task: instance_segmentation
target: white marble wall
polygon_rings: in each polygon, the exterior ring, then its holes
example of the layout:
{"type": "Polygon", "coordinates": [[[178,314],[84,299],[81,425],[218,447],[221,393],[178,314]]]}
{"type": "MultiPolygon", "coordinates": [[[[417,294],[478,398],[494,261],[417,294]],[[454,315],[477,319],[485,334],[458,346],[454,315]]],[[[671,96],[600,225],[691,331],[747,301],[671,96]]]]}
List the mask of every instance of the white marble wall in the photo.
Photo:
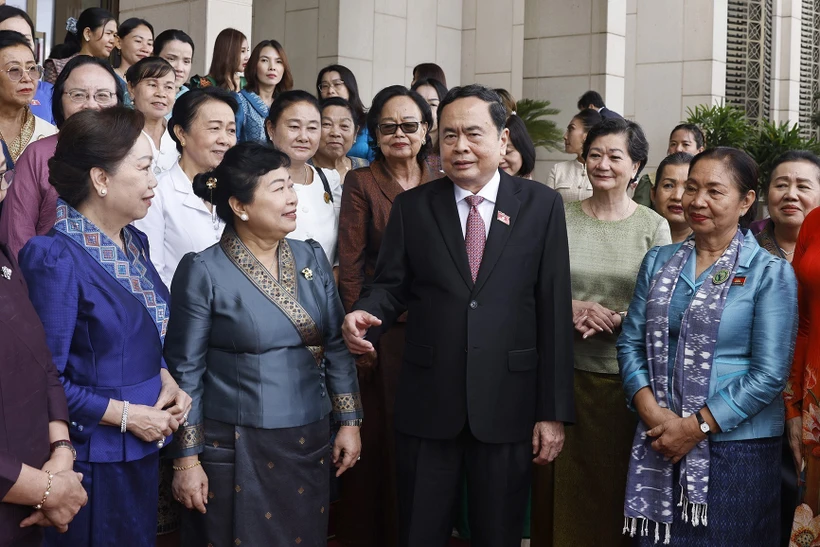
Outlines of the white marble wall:
{"type": "MultiPolygon", "coordinates": [[[[562,111],[555,119],[559,127],[565,127],[577,110],[577,99],[587,90],[594,89],[600,92],[611,110],[623,112],[625,98],[627,27],[627,0],[526,0],[524,8],[524,53],[522,97],[550,100],[553,106],[562,111]]],[[[544,181],[553,163],[572,158],[564,153],[548,153],[539,148],[535,179],[544,181]]]]}
{"type": "Polygon", "coordinates": [[[130,17],[140,17],[151,21],[157,34],[162,31],[171,28],[178,28],[189,34],[197,46],[192,67],[192,74],[205,74],[210,65],[213,44],[219,32],[228,27],[234,27],[250,37],[253,5],[253,0],[120,0],[119,19],[124,20],[130,17]]]}
{"type": "Polygon", "coordinates": [[[776,0],[774,7],[773,29],[772,86],[772,120],[777,122],[788,121],[795,123],[799,122],[800,85],[801,29],[802,9],[801,0],[776,0]]]}
{"type": "Polygon", "coordinates": [[[626,53],[628,82],[625,114],[642,125],[650,144],[649,168],[654,168],[665,156],[669,133],[673,127],[686,118],[688,109],[700,104],[715,104],[721,102],[725,95],[727,19],[727,0],[634,0],[629,3],[627,20],[628,36],[626,53]]]}

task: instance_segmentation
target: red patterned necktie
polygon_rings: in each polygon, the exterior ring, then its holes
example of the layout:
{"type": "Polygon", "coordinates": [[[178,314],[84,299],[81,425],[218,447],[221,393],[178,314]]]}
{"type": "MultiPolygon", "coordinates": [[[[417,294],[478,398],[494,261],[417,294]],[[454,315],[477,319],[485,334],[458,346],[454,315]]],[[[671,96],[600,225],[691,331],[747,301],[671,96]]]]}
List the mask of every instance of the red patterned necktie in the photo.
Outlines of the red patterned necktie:
{"type": "Polygon", "coordinates": [[[476,195],[472,195],[465,198],[465,200],[470,206],[470,211],[467,220],[465,234],[465,242],[472,279],[475,283],[482,260],[486,239],[485,224],[477,208],[477,206],[483,202],[485,198],[476,195]]]}

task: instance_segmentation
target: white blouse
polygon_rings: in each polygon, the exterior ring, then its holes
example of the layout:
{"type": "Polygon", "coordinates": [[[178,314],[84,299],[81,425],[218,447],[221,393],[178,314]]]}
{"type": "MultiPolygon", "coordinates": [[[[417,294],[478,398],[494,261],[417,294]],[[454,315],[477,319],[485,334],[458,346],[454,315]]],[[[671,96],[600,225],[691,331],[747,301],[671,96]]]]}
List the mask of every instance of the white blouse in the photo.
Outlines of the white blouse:
{"type": "Polygon", "coordinates": [[[169,170],[159,175],[155,195],[146,217],[134,222],[135,226],[146,234],[149,240],[151,260],[163,281],[169,289],[176,269],[183,256],[190,252],[199,252],[215,244],[220,240],[225,224],[210,212],[205,202],[193,193],[191,182],[177,162],[169,170]]]}
{"type": "Polygon", "coordinates": [[[313,174],[312,184],[307,185],[295,184],[294,188],[298,196],[297,217],[297,229],[286,237],[291,239],[302,240],[313,239],[321,245],[331,265],[337,265],[337,248],[341,186],[337,177],[327,177],[334,202],[326,198],[323,183],[316,170],[313,166],[309,166],[313,174]]]}
{"type": "Polygon", "coordinates": [[[584,200],[591,197],[593,189],[590,181],[587,176],[585,166],[575,159],[555,164],[550,172],[547,185],[560,193],[565,203],[584,200]]]}
{"type": "Polygon", "coordinates": [[[157,149],[153,139],[145,133],[150,143],[153,157],[152,164],[153,173],[157,176],[171,169],[179,160],[179,154],[175,143],[166,127],[161,138],[159,150],[157,149]]]}

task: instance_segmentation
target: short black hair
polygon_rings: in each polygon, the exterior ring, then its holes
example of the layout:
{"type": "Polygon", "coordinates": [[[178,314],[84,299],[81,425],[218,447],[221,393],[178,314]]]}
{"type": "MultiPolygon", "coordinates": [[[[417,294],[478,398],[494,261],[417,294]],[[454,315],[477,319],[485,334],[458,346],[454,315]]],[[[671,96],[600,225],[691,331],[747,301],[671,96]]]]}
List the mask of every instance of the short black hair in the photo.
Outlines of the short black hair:
{"type": "Polygon", "coordinates": [[[135,86],[140,82],[146,79],[163,77],[170,73],[174,73],[174,69],[170,63],[161,57],[152,57],[145,57],[127,69],[125,76],[127,81],[131,86],[135,86]]]}
{"type": "MultiPolygon", "coordinates": [[[[384,155],[377,143],[379,121],[382,115],[382,111],[386,103],[391,99],[402,96],[408,97],[419,107],[421,114],[421,121],[427,124],[428,135],[433,125],[432,111],[426,100],[416,92],[410,90],[402,85],[391,85],[378,92],[374,98],[370,109],[367,115],[367,126],[370,141],[369,145],[375,153],[376,159],[383,159],[384,155]]],[[[415,158],[420,163],[426,158],[430,151],[431,145],[431,140],[426,138],[415,158]]]]}
{"type": "Polygon", "coordinates": [[[145,117],[139,112],[123,106],[117,106],[101,110],[85,110],[77,113],[69,118],[60,130],[54,155],[48,162],[50,184],[55,188],[59,196],[75,209],[91,195],[91,184],[90,173],[93,168],[99,168],[109,173],[115,172],[124,158],[128,155],[142,132],[145,117]]]}
{"type": "Polygon", "coordinates": [[[317,94],[321,94],[319,89],[322,82],[322,77],[328,72],[337,72],[344,83],[349,95],[348,101],[354,109],[357,119],[357,125],[362,128],[366,123],[366,111],[361,100],[356,78],[352,71],[345,66],[337,64],[327,66],[320,70],[317,76],[316,85],[317,94]]]}
{"type": "MultiPolygon", "coordinates": [[[[117,31],[117,37],[121,40],[139,27],[144,26],[150,30],[152,38],[153,40],[154,33],[154,29],[150,22],[144,19],[134,17],[126,20],[119,24],[117,31]]],[[[112,65],[118,69],[122,62],[122,56],[121,51],[114,47],[111,54],[111,59],[112,65]]]]}
{"type": "Polygon", "coordinates": [[[25,46],[31,52],[31,45],[24,35],[18,32],[9,30],[2,30],[0,33],[0,50],[16,46],[25,46]]]}
{"type": "MultiPolygon", "coordinates": [[[[739,192],[742,197],[747,195],[749,191],[755,191],[759,180],[759,168],[754,159],[744,151],[730,147],[717,147],[705,150],[694,157],[690,164],[689,173],[693,170],[698,162],[711,159],[719,161],[728,169],[739,192]]],[[[739,220],[740,226],[747,229],[749,225],[756,217],[757,207],[757,199],[756,198],[747,212],[739,220]]]]}
{"type": "Polygon", "coordinates": [[[29,15],[24,11],[16,7],[5,4],[1,4],[0,7],[0,23],[7,20],[15,17],[19,17],[23,19],[31,29],[32,39],[34,38],[35,32],[35,26],[29,15]]]}
{"type": "Polygon", "coordinates": [[[354,126],[357,135],[361,128],[358,124],[356,113],[350,102],[338,96],[335,97],[331,97],[320,101],[320,113],[323,113],[325,108],[330,107],[341,107],[347,109],[350,113],[354,126]]]}
{"type": "Polygon", "coordinates": [[[581,109],[572,119],[578,119],[584,127],[584,130],[587,134],[593,127],[602,122],[603,118],[597,111],[590,109],[581,109]]]}
{"type": "Polygon", "coordinates": [[[603,99],[599,92],[593,90],[589,90],[582,95],[579,99],[577,105],[578,109],[581,110],[588,109],[591,104],[596,108],[604,108],[605,104],[603,99]]]}
{"type": "Polygon", "coordinates": [[[667,166],[684,165],[689,165],[694,157],[693,155],[685,152],[676,152],[663,159],[657,168],[655,182],[656,180],[655,187],[663,179],[664,171],[667,166]]]}
{"type": "Polygon", "coordinates": [[[172,115],[167,126],[168,132],[176,144],[177,150],[182,153],[183,147],[174,129],[177,126],[181,127],[186,133],[190,131],[191,126],[198,113],[201,106],[210,101],[222,102],[228,105],[235,115],[238,110],[239,106],[234,94],[220,87],[210,86],[211,87],[193,89],[185,93],[176,100],[172,111],[172,115]]]}
{"type": "Polygon", "coordinates": [[[641,126],[632,121],[621,118],[611,118],[604,120],[595,126],[588,132],[587,137],[584,143],[582,156],[586,161],[590,148],[595,140],[603,136],[619,134],[625,136],[627,143],[627,152],[632,162],[639,162],[639,167],[635,175],[631,182],[637,180],[648,159],[649,145],[641,126]]]}
{"type": "Polygon", "coordinates": [[[87,65],[94,65],[106,71],[111,76],[116,92],[117,105],[123,104],[124,100],[124,91],[118,80],[117,76],[110,64],[106,60],[100,59],[91,56],[81,55],[68,61],[54,83],[52,105],[52,116],[57,127],[61,128],[66,119],[62,102],[62,98],[65,90],[66,81],[72,72],[79,67],[87,65]]]}
{"type": "Polygon", "coordinates": [[[692,134],[698,149],[704,147],[705,143],[705,138],[703,133],[699,126],[695,124],[687,123],[681,123],[674,128],[670,133],[670,141],[673,134],[680,130],[684,130],[692,134]]]}
{"type": "MultiPolygon", "coordinates": [[[[812,152],[807,150],[789,150],[776,158],[771,165],[771,173],[768,179],[764,181],[764,185],[763,189],[764,193],[768,194],[774,172],[779,165],[790,162],[805,162],[810,163],[818,169],[818,174],[820,174],[820,158],[812,152]]],[[[820,183],[820,179],[818,179],[818,183],[820,183]]]]}
{"type": "Polygon", "coordinates": [[[192,50],[192,56],[195,51],[195,46],[191,37],[183,31],[178,29],[168,29],[156,36],[154,43],[153,56],[159,56],[166,45],[173,41],[179,41],[190,45],[192,50]]]}
{"type": "Polygon", "coordinates": [[[234,214],[229,201],[232,196],[244,205],[252,202],[261,177],[274,170],[290,166],[290,160],[288,156],[272,147],[252,141],[244,141],[227,150],[222,161],[215,169],[196,175],[192,183],[192,188],[195,194],[215,207],[217,216],[229,226],[234,226],[234,214]],[[212,189],[207,187],[209,179],[214,179],[215,185],[212,189]]]}
{"type": "Polygon", "coordinates": [[[522,157],[522,166],[514,176],[527,177],[532,173],[535,167],[536,155],[536,151],[532,140],[522,119],[516,115],[511,115],[506,122],[506,127],[509,131],[509,137],[512,144],[522,157]]]}
{"type": "Polygon", "coordinates": [[[319,101],[314,95],[302,90],[290,90],[279,94],[273,101],[269,110],[265,125],[265,131],[268,142],[272,142],[271,136],[268,130],[268,125],[274,130],[281,116],[285,109],[294,104],[305,102],[315,107],[321,117],[321,109],[319,101]]]}
{"type": "Polygon", "coordinates": [[[479,84],[470,84],[468,85],[455,87],[450,90],[440,104],[438,110],[438,126],[440,127],[442,116],[446,107],[455,101],[462,98],[475,97],[487,103],[491,118],[499,134],[504,130],[507,116],[506,108],[504,106],[498,93],[493,89],[487,86],[479,84]]]}

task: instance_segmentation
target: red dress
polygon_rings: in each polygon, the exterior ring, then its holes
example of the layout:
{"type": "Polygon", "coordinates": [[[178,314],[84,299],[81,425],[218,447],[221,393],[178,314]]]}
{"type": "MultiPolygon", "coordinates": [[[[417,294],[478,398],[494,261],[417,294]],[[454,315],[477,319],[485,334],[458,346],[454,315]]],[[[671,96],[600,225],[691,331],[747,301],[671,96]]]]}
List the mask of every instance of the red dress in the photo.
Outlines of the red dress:
{"type": "Polygon", "coordinates": [[[787,420],[802,416],[803,436],[803,457],[805,473],[805,481],[801,494],[801,505],[796,509],[792,532],[792,545],[820,545],[820,461],[820,387],[817,382],[820,371],[820,209],[815,209],[807,217],[802,225],[795,250],[793,265],[798,281],[799,325],[792,368],[784,393],[787,420]]]}

